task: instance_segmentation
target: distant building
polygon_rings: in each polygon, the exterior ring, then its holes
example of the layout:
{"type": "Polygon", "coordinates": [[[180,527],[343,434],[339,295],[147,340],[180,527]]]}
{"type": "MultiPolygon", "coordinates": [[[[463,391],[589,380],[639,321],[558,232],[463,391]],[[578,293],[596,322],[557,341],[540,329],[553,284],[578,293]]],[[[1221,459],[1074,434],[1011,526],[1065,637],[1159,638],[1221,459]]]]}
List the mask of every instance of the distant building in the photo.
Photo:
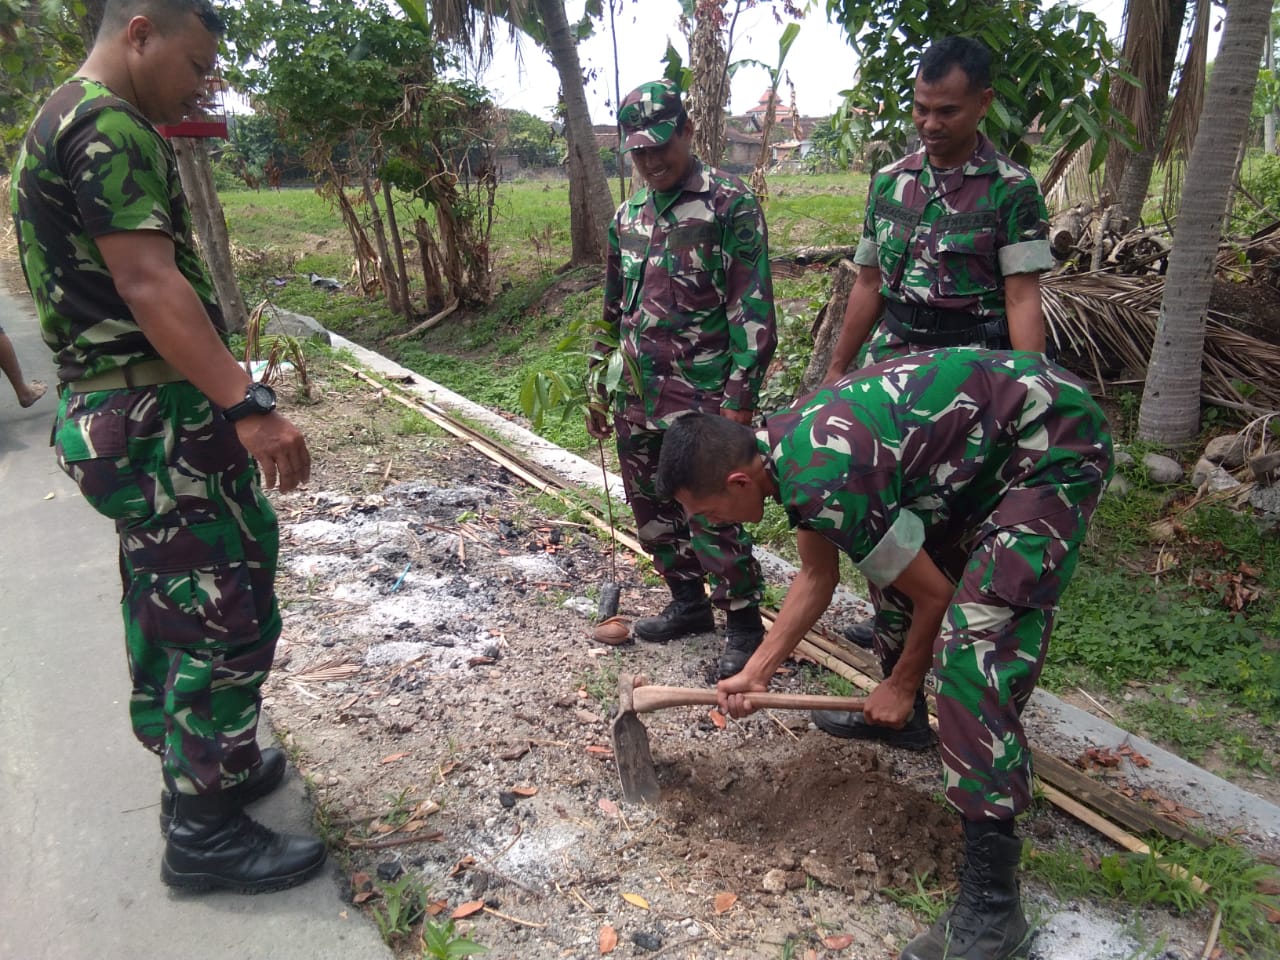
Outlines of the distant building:
{"type": "Polygon", "coordinates": [[[758,103],[743,114],[728,116],[726,124],[726,146],[721,166],[731,171],[741,173],[753,169],[760,158],[764,123],[771,98],[775,105],[774,121],[769,133],[769,162],[771,167],[789,171],[800,169],[800,161],[810,150],[812,145],[809,139],[813,131],[825,118],[796,116],[789,106],[776,97],[775,91],[768,87],[761,95],[758,103]]]}

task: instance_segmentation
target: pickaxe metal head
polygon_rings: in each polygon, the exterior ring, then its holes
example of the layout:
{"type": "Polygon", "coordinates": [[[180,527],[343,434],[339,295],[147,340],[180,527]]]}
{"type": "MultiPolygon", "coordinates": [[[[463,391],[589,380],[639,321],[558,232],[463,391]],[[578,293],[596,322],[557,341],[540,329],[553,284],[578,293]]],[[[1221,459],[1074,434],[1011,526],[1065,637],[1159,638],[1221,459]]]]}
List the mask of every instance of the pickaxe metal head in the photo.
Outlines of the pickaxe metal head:
{"type": "Polygon", "coordinates": [[[635,803],[656,804],[661,796],[646,729],[641,722],[634,705],[634,689],[647,682],[643,676],[620,674],[619,679],[619,695],[618,710],[611,726],[612,744],[624,800],[635,803]]]}

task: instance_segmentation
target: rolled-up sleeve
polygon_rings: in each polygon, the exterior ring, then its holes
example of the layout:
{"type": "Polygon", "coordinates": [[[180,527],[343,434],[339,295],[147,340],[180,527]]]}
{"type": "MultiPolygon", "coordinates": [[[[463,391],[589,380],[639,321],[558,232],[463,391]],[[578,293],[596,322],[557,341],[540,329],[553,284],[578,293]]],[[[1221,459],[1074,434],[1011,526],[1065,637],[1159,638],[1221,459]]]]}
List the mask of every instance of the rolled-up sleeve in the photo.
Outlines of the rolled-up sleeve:
{"type": "Polygon", "coordinates": [[[871,583],[882,588],[891,584],[902,573],[923,547],[925,530],[922,520],[910,510],[902,510],[883,537],[861,561],[855,561],[855,565],[871,583]]]}

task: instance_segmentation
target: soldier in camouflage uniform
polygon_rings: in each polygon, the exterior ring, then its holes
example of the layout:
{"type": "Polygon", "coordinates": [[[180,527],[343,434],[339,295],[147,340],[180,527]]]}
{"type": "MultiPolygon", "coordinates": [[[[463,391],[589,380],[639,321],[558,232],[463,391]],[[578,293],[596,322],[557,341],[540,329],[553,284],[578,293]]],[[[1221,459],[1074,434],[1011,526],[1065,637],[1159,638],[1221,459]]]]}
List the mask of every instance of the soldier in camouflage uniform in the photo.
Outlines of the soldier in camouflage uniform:
{"type": "Polygon", "coordinates": [[[935,42],[923,55],[914,90],[913,117],[923,148],[876,172],[869,189],[862,236],[854,257],[859,269],[824,383],[837,381],[866,344],[864,364],[874,363],[911,352],[958,345],[1044,352],[1046,339],[1038,275],[1052,267],[1045,200],[1032,174],[997,151],[977,129],[993,99],[990,52],[976,40],[952,36],[935,42]]]}
{"type": "Polygon", "coordinates": [[[256,740],[261,685],[270,668],[281,625],[274,589],[279,527],[261,483],[288,491],[309,478],[310,458],[302,434],[276,412],[270,389],[253,383],[226,347],[226,327],[197,251],[173,151],[152,123],[175,123],[195,110],[215,61],[223,21],[206,0],[108,0],[96,43],[76,76],[53,92],[28,131],[15,164],[11,198],[23,269],[62,382],[54,436],[58,460],[96,510],[114,521],[119,536],[124,632],[133,688],[130,711],[136,738],[160,757],[164,784],[161,823],[167,837],[161,876],[169,885],[259,892],[292,886],[318,871],[326,855],[321,840],[275,834],[246,817],[242,807],[279,786],[286,767],[282,750],[259,750],[256,740]]]}
{"type": "Polygon", "coordinates": [[[924,710],[922,684],[931,666],[935,685],[945,796],[962,816],[967,860],[953,909],[901,953],[904,960],[997,960],[1024,955],[1030,937],[1015,882],[1021,847],[1012,820],[1032,802],[1031,752],[1019,717],[1040,675],[1058,600],[1073,574],[1086,527],[1112,469],[1112,448],[1105,417],[1081,383],[1037,353],[941,349],[876,364],[801,398],[756,433],[696,415],[680,418],[669,429],[659,467],[658,490],[674,495],[688,511],[723,523],[758,521],[767,497],[781,502],[797,532],[802,567],[766,640],[739,674],[719,683],[721,706],[735,717],[751,711],[751,692],[765,690],[774,672],[827,607],[839,578],[838,552],[843,550],[866,577],[883,629],[875,636],[885,678],[866,701],[865,721],[897,729],[924,710]]]}
{"type": "MultiPolygon", "coordinates": [[[[743,424],[751,423],[763,377],[777,342],[765,223],[757,200],[740,180],[701,163],[692,153],[693,128],[674,83],[662,81],[643,84],[624,98],[617,117],[636,168],[648,184],[619,207],[610,225],[604,309],[605,325],[618,331],[629,375],[617,394],[613,417],[622,476],[641,540],[674,597],[661,615],[639,619],[632,630],[637,638],[658,643],[714,629],[712,604],[726,611],[726,645],[717,665],[720,677],[738,672],[764,635],[759,609],[763,591],[762,572],[751,551],[751,537],[739,524],[716,526],[694,516],[687,523],[678,505],[655,494],[653,479],[665,431],[673,416],[692,410],[716,414],[743,424]],[[713,592],[709,603],[702,578],[709,576],[713,592]]],[[[592,437],[606,438],[611,430],[607,412],[599,405],[589,411],[587,428],[592,437]]]]}
{"type": "MultiPolygon", "coordinates": [[[[862,235],[854,258],[859,270],[824,382],[838,381],[860,351],[866,364],[945,345],[1044,351],[1046,344],[1038,275],[1052,266],[1044,198],[1030,173],[999,153],[977,128],[992,100],[990,53],[979,41],[950,36],[933,44],[922,58],[914,93],[913,118],[923,148],[879,171],[871,180],[862,235]]],[[[927,749],[933,741],[927,727],[893,731],[864,724],[858,714],[827,712],[816,716],[820,727],[835,736],[883,740],[908,749],[927,749]]],[[[864,647],[872,645],[876,624],[865,620],[845,627],[845,636],[864,647]]]]}

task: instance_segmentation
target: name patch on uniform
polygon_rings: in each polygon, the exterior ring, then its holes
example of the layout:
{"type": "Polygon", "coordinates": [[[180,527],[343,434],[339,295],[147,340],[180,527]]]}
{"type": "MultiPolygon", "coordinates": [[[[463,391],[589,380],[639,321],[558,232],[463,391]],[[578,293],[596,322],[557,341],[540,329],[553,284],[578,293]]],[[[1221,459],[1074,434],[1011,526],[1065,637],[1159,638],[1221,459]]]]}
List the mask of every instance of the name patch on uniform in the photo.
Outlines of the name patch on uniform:
{"type": "Polygon", "coordinates": [[[993,210],[958,213],[941,217],[936,221],[935,228],[939,233],[966,233],[995,227],[998,222],[997,212],[993,210]]]}
{"type": "Polygon", "coordinates": [[[873,214],[876,218],[886,220],[893,224],[913,229],[919,222],[922,214],[909,208],[901,203],[883,195],[877,195],[873,201],[873,214]]]}

